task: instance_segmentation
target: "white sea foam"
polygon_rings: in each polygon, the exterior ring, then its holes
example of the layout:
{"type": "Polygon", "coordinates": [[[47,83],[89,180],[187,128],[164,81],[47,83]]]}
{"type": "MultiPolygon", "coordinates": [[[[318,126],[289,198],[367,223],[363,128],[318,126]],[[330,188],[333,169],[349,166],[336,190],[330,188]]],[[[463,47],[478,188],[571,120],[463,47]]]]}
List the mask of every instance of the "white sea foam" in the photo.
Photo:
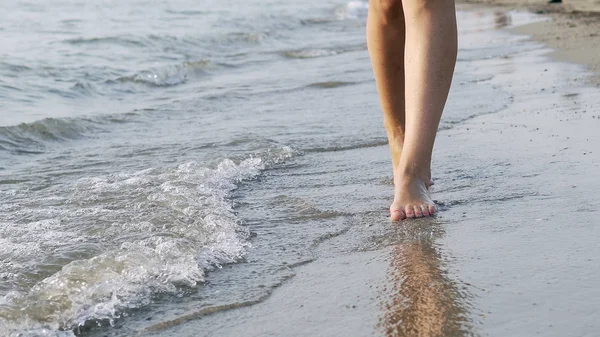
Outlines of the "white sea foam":
{"type": "MultiPolygon", "coordinates": [[[[111,323],[126,310],[145,306],[161,295],[183,295],[203,281],[206,270],[237,261],[243,256],[248,245],[248,233],[235,214],[230,194],[243,181],[257,177],[265,169],[292,155],[292,149],[285,147],[273,147],[258,154],[237,162],[226,158],[213,167],[207,167],[195,162],[189,162],[172,168],[148,170],[79,179],[65,192],[71,195],[65,202],[46,208],[49,219],[22,223],[8,222],[1,225],[0,256],[4,262],[11,260],[14,264],[0,275],[6,279],[17,276],[27,278],[28,268],[26,261],[43,261],[35,268],[40,273],[66,258],[72,260],[31,287],[11,292],[0,298],[0,335],[19,336],[71,336],[70,329],[90,321],[106,321],[111,323]]],[[[20,219],[40,217],[45,209],[21,210],[20,219]]]]}
{"type": "Polygon", "coordinates": [[[342,6],[337,7],[334,13],[337,19],[340,20],[351,19],[355,19],[366,16],[368,8],[368,1],[353,0],[342,6]]]}
{"type": "Polygon", "coordinates": [[[319,49],[303,49],[300,50],[287,51],[283,53],[285,57],[292,58],[304,59],[313,58],[324,57],[336,55],[340,52],[335,50],[319,49]]]}

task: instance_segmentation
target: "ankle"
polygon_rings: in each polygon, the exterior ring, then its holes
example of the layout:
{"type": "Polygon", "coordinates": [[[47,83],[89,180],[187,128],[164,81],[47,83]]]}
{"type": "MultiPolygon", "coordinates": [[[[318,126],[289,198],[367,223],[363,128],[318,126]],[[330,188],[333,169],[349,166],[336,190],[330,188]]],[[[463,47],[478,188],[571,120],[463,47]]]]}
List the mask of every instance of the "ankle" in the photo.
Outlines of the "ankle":
{"type": "Polygon", "coordinates": [[[428,185],[430,184],[431,177],[430,170],[428,165],[402,165],[398,167],[395,179],[401,181],[411,182],[417,180],[421,181],[428,185]]]}

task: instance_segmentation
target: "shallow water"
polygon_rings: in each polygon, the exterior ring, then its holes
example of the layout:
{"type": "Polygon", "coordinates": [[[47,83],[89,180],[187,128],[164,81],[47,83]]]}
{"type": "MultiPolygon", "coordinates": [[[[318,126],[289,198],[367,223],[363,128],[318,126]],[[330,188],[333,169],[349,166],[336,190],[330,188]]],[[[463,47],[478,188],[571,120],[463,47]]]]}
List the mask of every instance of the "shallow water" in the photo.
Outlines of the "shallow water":
{"type": "MultiPolygon", "coordinates": [[[[97,3],[50,0],[40,3],[19,2],[11,5],[0,24],[3,46],[0,67],[0,327],[0,334],[24,336],[114,335],[125,336],[142,331],[155,331],[206,314],[259,303],[294,275],[293,267],[316,260],[321,245],[342,236],[329,250],[354,252],[372,244],[370,236],[351,229],[384,219],[391,187],[386,145],[364,37],[367,2],[319,1],[240,1],[224,3],[177,1],[116,1],[97,3]]],[[[501,61],[541,47],[498,29],[539,19],[523,12],[459,11],[461,38],[457,71],[449,103],[441,125],[440,144],[450,144],[443,139],[474,119],[515,107],[515,94],[497,79],[514,71],[501,61]]],[[[456,209],[474,199],[488,200],[491,205],[523,198],[531,192],[517,188],[494,189],[495,175],[511,165],[501,161],[487,167],[465,159],[465,165],[433,172],[449,184],[440,183],[442,209],[456,209]],[[485,182],[474,187],[474,179],[485,182]]],[[[452,157],[464,152],[447,152],[452,157]]]]}

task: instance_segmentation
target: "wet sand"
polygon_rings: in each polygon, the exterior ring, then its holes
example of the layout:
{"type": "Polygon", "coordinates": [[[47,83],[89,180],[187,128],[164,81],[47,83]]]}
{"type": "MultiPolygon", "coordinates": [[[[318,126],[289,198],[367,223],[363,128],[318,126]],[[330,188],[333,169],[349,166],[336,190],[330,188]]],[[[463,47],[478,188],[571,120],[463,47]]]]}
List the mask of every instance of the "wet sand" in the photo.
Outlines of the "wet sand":
{"type": "MultiPolygon", "coordinates": [[[[597,261],[600,251],[597,241],[600,197],[596,192],[600,187],[597,175],[600,159],[599,111],[600,95],[596,89],[583,83],[588,74],[581,65],[554,62],[547,55],[549,49],[539,44],[527,51],[499,58],[491,58],[470,70],[475,74],[494,74],[488,80],[496,87],[510,94],[511,103],[500,112],[476,117],[453,128],[440,132],[434,157],[435,199],[439,200],[441,211],[437,217],[389,225],[378,212],[365,212],[350,230],[315,247],[315,262],[292,268],[294,277],[279,288],[265,301],[253,306],[218,313],[183,323],[179,321],[142,331],[141,335],[182,336],[488,336],[594,336],[600,329],[600,310],[594,299],[600,297],[597,261]],[[348,242],[362,244],[351,249],[348,242]]],[[[375,166],[388,161],[387,147],[344,151],[343,157],[369,160],[373,163],[363,175],[382,175],[385,170],[375,166]]],[[[391,187],[373,192],[371,185],[352,186],[364,196],[351,195],[348,204],[363,208],[370,193],[381,200],[391,187]]],[[[502,11],[477,8],[476,15],[494,15],[506,22],[502,11]]],[[[532,25],[510,30],[527,31],[532,25]]]]}
{"type": "Polygon", "coordinates": [[[600,70],[600,2],[595,0],[566,0],[561,4],[547,4],[547,1],[537,0],[459,0],[460,6],[464,8],[477,8],[477,6],[497,7],[500,12],[514,9],[525,10],[545,15],[549,20],[516,27],[512,29],[515,33],[528,35],[534,40],[542,43],[550,48],[549,56],[558,61],[574,63],[585,65],[594,75],[585,79],[586,84],[600,86],[600,78],[597,74],[600,70]]]}

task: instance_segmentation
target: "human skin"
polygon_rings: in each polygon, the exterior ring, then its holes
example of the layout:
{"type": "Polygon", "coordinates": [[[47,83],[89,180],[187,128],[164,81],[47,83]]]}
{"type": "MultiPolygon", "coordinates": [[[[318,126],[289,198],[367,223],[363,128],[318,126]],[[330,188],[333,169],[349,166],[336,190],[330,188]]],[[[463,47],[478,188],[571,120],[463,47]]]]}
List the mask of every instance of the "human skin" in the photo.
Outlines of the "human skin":
{"type": "Polygon", "coordinates": [[[448,95],[456,62],[457,48],[457,38],[456,17],[454,0],[370,0],[367,24],[367,42],[384,116],[384,123],[391,151],[394,179],[394,200],[390,208],[390,216],[393,221],[432,215],[437,211],[429,190],[431,183],[431,159],[438,126],[448,95]]]}

